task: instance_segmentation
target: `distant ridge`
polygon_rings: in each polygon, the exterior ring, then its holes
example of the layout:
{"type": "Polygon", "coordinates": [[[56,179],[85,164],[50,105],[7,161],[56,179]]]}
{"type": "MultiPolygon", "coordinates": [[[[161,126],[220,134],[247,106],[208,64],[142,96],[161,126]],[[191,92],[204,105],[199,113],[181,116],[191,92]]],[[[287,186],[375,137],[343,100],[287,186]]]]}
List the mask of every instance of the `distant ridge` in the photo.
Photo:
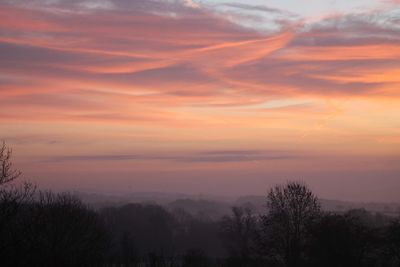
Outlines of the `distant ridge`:
{"type": "MultiPolygon", "coordinates": [[[[251,195],[236,197],[232,197],[205,195],[201,194],[195,195],[180,193],[150,192],[133,192],[128,194],[118,195],[78,192],[73,193],[81,198],[84,202],[97,209],[110,206],[118,206],[130,203],[139,203],[161,205],[171,209],[182,209],[193,215],[214,219],[219,218],[230,213],[232,206],[241,206],[250,208],[256,213],[264,213],[266,208],[265,205],[265,196],[257,195],[251,195]]],[[[364,209],[371,212],[378,213],[382,213],[386,215],[393,216],[400,215],[400,203],[358,202],[324,199],[319,199],[323,210],[334,212],[344,212],[351,209],[364,209]]]]}

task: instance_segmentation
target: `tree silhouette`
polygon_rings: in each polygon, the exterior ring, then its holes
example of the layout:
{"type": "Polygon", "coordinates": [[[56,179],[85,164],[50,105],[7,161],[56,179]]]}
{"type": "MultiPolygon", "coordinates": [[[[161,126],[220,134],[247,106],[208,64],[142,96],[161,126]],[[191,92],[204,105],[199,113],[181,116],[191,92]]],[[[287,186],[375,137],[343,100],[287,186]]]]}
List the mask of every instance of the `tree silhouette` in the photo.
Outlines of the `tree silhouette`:
{"type": "Polygon", "coordinates": [[[34,266],[101,266],[106,260],[108,245],[108,235],[104,226],[98,214],[86,206],[77,198],[69,194],[56,194],[49,192],[40,193],[39,199],[35,203],[31,204],[29,213],[25,220],[25,246],[22,246],[24,253],[23,262],[17,265],[23,265],[28,263],[34,266]]]}
{"type": "Polygon", "coordinates": [[[387,253],[386,257],[392,261],[392,262],[397,264],[397,266],[400,266],[400,218],[399,218],[391,222],[388,228],[385,235],[387,253]]]}
{"type": "Polygon", "coordinates": [[[262,224],[263,236],[261,243],[265,253],[277,263],[281,265],[292,267],[298,267],[304,265],[304,257],[305,247],[308,240],[308,232],[313,223],[320,215],[320,206],[317,198],[305,184],[298,182],[290,182],[283,186],[276,186],[271,189],[267,196],[267,205],[268,211],[267,215],[262,216],[262,224]]]}
{"type": "Polygon", "coordinates": [[[13,165],[11,160],[12,156],[12,149],[6,146],[6,144],[4,140],[0,146],[0,186],[4,185],[16,179],[21,175],[20,171],[13,168],[13,165]]]}
{"type": "Polygon", "coordinates": [[[252,259],[254,258],[255,250],[255,243],[257,231],[257,220],[249,208],[233,207],[231,216],[226,216],[222,219],[221,226],[221,236],[223,239],[226,247],[230,256],[230,262],[235,261],[238,266],[254,266],[252,259]]]}
{"type": "Polygon", "coordinates": [[[3,141],[0,146],[0,241],[0,258],[9,258],[15,251],[18,247],[19,243],[19,235],[21,224],[21,219],[25,213],[27,204],[32,202],[35,191],[35,187],[30,183],[24,183],[19,186],[15,184],[15,180],[21,175],[20,171],[14,169],[12,162],[12,150],[5,145],[7,144],[3,141]]]}
{"type": "Polygon", "coordinates": [[[361,266],[368,250],[368,246],[370,239],[370,233],[367,227],[359,218],[354,216],[351,211],[343,215],[337,214],[325,214],[313,227],[312,232],[313,240],[310,249],[310,255],[312,259],[312,266],[340,267],[345,266],[353,266],[351,267],[361,266]]]}

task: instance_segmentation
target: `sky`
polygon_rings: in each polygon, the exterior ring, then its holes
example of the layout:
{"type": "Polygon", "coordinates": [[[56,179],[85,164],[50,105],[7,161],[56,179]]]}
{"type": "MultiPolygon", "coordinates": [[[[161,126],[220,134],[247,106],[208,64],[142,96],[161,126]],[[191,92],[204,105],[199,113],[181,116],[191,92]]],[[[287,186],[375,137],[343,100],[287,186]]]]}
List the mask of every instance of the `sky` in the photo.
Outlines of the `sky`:
{"type": "Polygon", "coordinates": [[[14,1],[0,0],[0,138],[14,149],[14,165],[23,171],[23,179],[31,180],[42,188],[116,194],[132,192],[176,192],[194,194],[231,195],[265,194],[270,186],[290,180],[304,180],[320,197],[358,201],[400,201],[400,58],[400,1],[396,0],[168,0],[29,0],[14,1]]]}

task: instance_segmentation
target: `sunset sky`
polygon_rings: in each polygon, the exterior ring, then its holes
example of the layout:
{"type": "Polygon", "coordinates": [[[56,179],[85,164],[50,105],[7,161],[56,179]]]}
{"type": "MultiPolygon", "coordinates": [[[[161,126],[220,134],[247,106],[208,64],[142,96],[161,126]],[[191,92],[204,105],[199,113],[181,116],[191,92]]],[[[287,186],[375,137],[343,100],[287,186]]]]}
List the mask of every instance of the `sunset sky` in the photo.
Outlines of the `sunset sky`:
{"type": "Polygon", "coordinates": [[[194,194],[232,195],[264,194],[271,185],[289,180],[303,180],[323,198],[363,201],[400,201],[400,0],[189,0],[0,0],[0,135],[14,150],[15,165],[24,172],[24,177],[45,188],[106,193],[149,192],[178,192],[194,194]]]}

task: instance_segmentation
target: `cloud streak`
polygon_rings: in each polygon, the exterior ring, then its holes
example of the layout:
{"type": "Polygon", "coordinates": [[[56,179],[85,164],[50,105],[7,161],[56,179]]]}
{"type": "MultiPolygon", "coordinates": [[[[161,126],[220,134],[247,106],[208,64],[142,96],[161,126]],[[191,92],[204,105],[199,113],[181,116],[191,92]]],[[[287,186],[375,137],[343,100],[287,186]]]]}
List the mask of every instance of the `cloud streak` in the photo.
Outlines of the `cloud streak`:
{"type": "MultiPolygon", "coordinates": [[[[262,162],[263,168],[290,169],[295,173],[314,168],[314,162],[298,151],[308,151],[337,159],[347,156],[357,163],[357,155],[390,157],[400,152],[398,139],[399,127],[400,46],[399,9],[396,3],[383,1],[374,9],[346,13],[335,10],[317,17],[305,16],[291,12],[279,6],[260,6],[250,2],[217,4],[204,1],[138,1],[118,0],[0,1],[0,131],[17,149],[27,145],[25,158],[42,158],[43,169],[59,168],[67,174],[68,169],[59,166],[84,162],[123,165],[127,174],[140,164],[151,169],[158,164],[172,168],[200,164],[215,171],[223,165],[233,168],[244,163],[262,162]],[[24,136],[21,140],[11,136],[24,136]]],[[[385,160],[385,168],[393,169],[395,164],[385,160]]],[[[323,166],[331,165],[331,161],[322,157],[323,166]]]]}
{"type": "MultiPolygon", "coordinates": [[[[178,109],[194,106],[244,106],[261,104],[274,99],[290,97],[294,98],[359,97],[397,95],[399,59],[400,55],[399,32],[395,16],[385,16],[396,11],[384,9],[365,13],[332,16],[306,25],[299,17],[297,25],[290,28],[285,27],[273,32],[263,33],[236,23],[209,7],[183,1],[131,1],[115,0],[106,2],[82,1],[58,1],[54,3],[39,1],[3,1],[1,10],[0,37],[1,62],[0,67],[4,77],[1,86],[5,92],[0,98],[5,107],[26,104],[27,109],[34,106],[49,107],[54,106],[54,114],[48,117],[65,118],[71,116],[62,106],[76,108],[75,116],[85,117],[118,114],[128,117],[148,117],[136,114],[128,107],[131,100],[136,102],[135,112],[153,110],[157,113],[164,113],[163,107],[178,109]],[[96,92],[96,96],[89,101],[90,94],[81,92],[96,92]],[[99,105],[95,105],[101,101],[106,111],[99,105]]],[[[241,4],[228,3],[224,5],[232,8],[286,14],[280,9],[241,4]]]]}
{"type": "Polygon", "coordinates": [[[276,160],[287,160],[294,159],[299,157],[298,153],[283,151],[282,152],[276,151],[242,150],[244,151],[234,150],[230,151],[226,150],[221,151],[206,151],[194,153],[178,154],[180,153],[172,153],[161,155],[128,154],[100,155],[84,155],[62,156],[49,158],[47,161],[57,163],[71,161],[85,162],[86,161],[96,162],[103,161],[169,161],[183,163],[212,163],[235,162],[250,162],[276,160]]]}

